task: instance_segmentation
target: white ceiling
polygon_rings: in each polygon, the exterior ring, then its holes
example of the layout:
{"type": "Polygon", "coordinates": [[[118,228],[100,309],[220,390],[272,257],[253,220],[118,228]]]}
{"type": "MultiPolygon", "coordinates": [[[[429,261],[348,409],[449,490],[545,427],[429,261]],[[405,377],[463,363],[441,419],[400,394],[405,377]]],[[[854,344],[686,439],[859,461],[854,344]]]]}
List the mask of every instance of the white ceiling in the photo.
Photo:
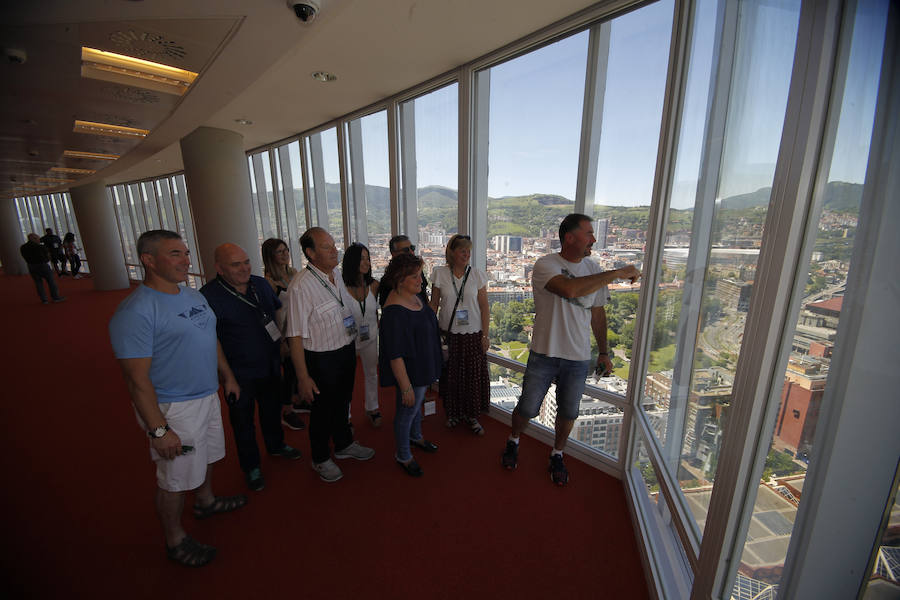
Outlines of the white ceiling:
{"type": "MultiPolygon", "coordinates": [[[[3,5],[0,40],[4,49],[25,50],[27,62],[15,65],[4,58],[0,144],[0,197],[39,193],[34,189],[22,189],[21,184],[52,185],[37,182],[53,165],[103,170],[78,182],[100,179],[111,184],[182,170],[179,140],[200,126],[219,127],[242,133],[246,150],[307,130],[397,93],[486,54],[595,3],[584,0],[324,0],[322,10],[314,23],[302,24],[283,0],[45,0],[3,5]],[[201,72],[199,78],[183,98],[80,77],[80,48],[84,45],[135,56],[201,72]],[[96,120],[152,130],[141,143],[72,133],[73,119],[96,120]],[[64,148],[123,154],[115,163],[61,157],[64,148]],[[324,84],[309,77],[317,69],[336,73],[339,80],[324,84]],[[235,119],[249,119],[253,125],[238,125],[235,119]]],[[[73,183],[45,189],[64,189],[73,183]]]]}

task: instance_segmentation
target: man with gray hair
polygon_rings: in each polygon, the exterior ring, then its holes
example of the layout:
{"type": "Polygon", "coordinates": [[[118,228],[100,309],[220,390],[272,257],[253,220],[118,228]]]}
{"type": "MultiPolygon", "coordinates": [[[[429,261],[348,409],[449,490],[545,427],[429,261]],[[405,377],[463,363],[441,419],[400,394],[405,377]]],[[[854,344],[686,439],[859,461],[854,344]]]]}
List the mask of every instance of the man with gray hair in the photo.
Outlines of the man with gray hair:
{"type": "Polygon", "coordinates": [[[216,497],[212,490],[212,464],[226,456],[218,393],[220,377],[227,396],[241,392],[216,338],[216,317],[203,295],[189,287],[179,285],[187,280],[190,262],[188,250],[178,233],[155,229],[141,235],[137,244],[139,258],[145,270],[145,280],[118,307],[109,324],[110,338],[129,390],[139,426],[149,435],[150,454],[157,467],[156,508],[163,530],[168,558],[185,566],[199,567],[211,561],[217,552],[214,547],[197,542],[187,535],[181,523],[185,492],[195,490],[194,517],[200,519],[241,508],[247,501],[246,496],[216,497]]]}

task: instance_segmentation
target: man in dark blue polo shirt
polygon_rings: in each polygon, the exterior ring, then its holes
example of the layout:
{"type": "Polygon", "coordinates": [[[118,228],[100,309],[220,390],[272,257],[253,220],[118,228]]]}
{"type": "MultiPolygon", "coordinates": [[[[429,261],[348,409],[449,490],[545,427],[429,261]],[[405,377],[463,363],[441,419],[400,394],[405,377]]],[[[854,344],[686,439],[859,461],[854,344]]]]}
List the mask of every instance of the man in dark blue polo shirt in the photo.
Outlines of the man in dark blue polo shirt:
{"type": "Polygon", "coordinates": [[[276,310],[282,305],[264,278],[251,275],[250,260],[243,249],[233,244],[224,244],[215,249],[215,260],[218,276],[201,288],[200,292],[205,296],[217,319],[217,335],[227,360],[240,387],[240,397],[228,397],[229,415],[237,447],[240,465],[245,474],[248,485],[254,491],[263,490],[264,482],[260,468],[260,456],[255,437],[254,410],[255,402],[259,405],[260,426],[267,452],[271,455],[295,459],[301,458],[301,452],[285,443],[281,423],[280,368],[281,363],[279,349],[281,334],[274,320],[276,310]]]}

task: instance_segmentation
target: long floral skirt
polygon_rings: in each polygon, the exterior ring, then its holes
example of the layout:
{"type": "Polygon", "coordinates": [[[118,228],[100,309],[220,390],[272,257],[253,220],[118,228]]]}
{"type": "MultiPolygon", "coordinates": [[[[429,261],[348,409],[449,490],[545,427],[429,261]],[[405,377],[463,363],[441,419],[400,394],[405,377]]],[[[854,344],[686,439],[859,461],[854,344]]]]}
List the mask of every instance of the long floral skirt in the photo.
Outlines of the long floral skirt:
{"type": "Polygon", "coordinates": [[[448,343],[449,351],[449,359],[444,368],[439,383],[439,391],[448,419],[461,420],[475,418],[488,410],[490,397],[490,382],[486,356],[482,348],[482,332],[467,334],[450,334],[448,343]]]}

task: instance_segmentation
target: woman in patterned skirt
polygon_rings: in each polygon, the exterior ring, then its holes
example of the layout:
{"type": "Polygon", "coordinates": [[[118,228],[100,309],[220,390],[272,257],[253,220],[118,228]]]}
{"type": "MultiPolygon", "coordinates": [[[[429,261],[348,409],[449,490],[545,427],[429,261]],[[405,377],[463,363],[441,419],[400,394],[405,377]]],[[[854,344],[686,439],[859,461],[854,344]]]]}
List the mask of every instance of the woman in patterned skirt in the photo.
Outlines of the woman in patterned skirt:
{"type": "Polygon", "coordinates": [[[439,324],[442,332],[449,332],[447,339],[449,358],[440,380],[440,393],[446,413],[448,427],[453,427],[462,422],[467,423],[475,435],[484,435],[484,429],[477,417],[489,409],[490,386],[486,355],[489,344],[489,310],[486,291],[487,277],[485,273],[468,265],[471,255],[472,242],[470,236],[454,235],[449,241],[445,252],[447,265],[436,267],[432,272],[432,289],[431,306],[439,315],[439,324]]]}

